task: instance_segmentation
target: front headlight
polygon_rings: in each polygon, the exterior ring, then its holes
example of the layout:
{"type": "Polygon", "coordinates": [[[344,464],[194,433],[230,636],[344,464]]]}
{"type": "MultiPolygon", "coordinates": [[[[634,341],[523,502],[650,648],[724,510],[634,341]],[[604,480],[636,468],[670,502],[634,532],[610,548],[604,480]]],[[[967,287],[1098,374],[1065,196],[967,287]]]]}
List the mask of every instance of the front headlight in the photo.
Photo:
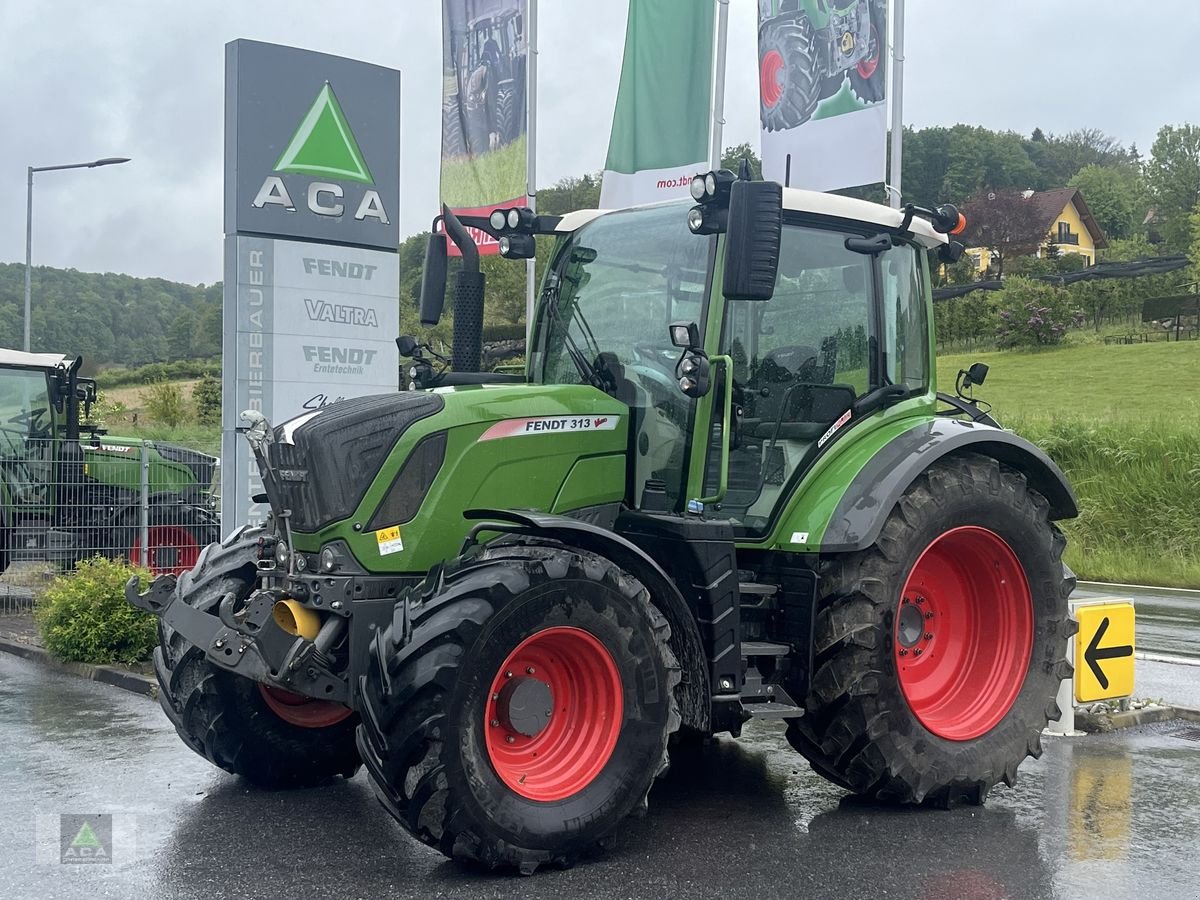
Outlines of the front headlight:
{"type": "Polygon", "coordinates": [[[320,554],[320,567],[323,572],[332,572],[336,568],[337,562],[336,555],[331,547],[324,547],[320,554]]]}
{"type": "Polygon", "coordinates": [[[281,567],[286,567],[289,551],[287,544],[281,540],[276,544],[275,557],[277,565],[281,567]]]}

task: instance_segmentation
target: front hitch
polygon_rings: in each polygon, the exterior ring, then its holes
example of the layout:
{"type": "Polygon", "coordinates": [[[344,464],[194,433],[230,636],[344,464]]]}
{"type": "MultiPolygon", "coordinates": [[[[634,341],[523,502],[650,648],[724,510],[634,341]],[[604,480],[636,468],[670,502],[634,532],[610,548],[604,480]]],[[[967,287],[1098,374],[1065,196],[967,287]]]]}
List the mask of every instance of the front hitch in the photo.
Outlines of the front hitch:
{"type": "Polygon", "coordinates": [[[313,641],[287,633],[276,622],[273,615],[274,605],[284,599],[280,591],[264,589],[254,591],[244,606],[236,609],[237,597],[232,593],[225,594],[217,605],[217,615],[193,607],[179,596],[176,576],[168,574],[157,577],[146,593],[139,593],[140,582],[136,576],[130,578],[125,587],[126,600],[134,607],[160,617],[164,624],[206,652],[207,659],[216,666],[247,678],[315,698],[349,705],[350,692],[347,680],[333,673],[329,654],[346,629],[346,619],[340,616],[328,616],[313,641]]]}

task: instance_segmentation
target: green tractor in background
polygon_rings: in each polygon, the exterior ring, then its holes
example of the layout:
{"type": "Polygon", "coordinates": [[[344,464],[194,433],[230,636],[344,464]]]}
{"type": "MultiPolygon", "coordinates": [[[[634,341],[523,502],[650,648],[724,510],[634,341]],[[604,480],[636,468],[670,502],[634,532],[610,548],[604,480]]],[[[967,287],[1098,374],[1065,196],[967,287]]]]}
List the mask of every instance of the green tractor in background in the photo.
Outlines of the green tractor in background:
{"type": "MultiPolygon", "coordinates": [[[[610,839],[628,814],[643,809],[673,741],[740,731],[753,718],[785,722],[787,738],[820,774],[853,793],[901,803],[979,803],[1039,748],[1067,663],[1069,573],[1057,520],[1077,515],[1075,496],[1055,463],[963,396],[937,394],[928,257],[962,255],[946,235],[963,224],[954,208],[896,210],[866,202],[737,179],[723,170],[693,181],[696,202],[552,217],[512,208],[462,220],[446,209],[439,222],[464,255],[455,286],[452,367],[446,368],[413,338],[400,340],[424,389],[346,400],[273,427],[259,413],[243,413],[273,514],[267,527],[241,528],[204,551],[193,571],[126,588],[131,604],[161,616],[163,643],[154,656],[162,705],[187,745],[217,765],[263,786],[305,786],[365,766],[382,803],[411,835],[450,856],[531,872],[544,863],[567,864],[610,839]],[[540,295],[525,374],[479,373],[484,280],[466,225],[493,234],[507,258],[529,258],[538,235],[556,241],[540,295]]],[[[446,238],[435,230],[425,264],[421,320],[438,322],[446,284],[446,238]]]]}
{"type": "Polygon", "coordinates": [[[760,116],[764,128],[769,131],[785,130],[801,125],[813,116],[819,103],[839,92],[848,77],[853,96],[867,104],[884,100],[886,79],[886,0],[759,0],[760,116]]]}
{"type": "Polygon", "coordinates": [[[201,548],[220,536],[216,517],[209,496],[218,461],[214,456],[154,441],[147,449],[147,469],[143,473],[142,440],[114,437],[87,423],[97,394],[94,380],[78,376],[82,358],[0,349],[0,546],[0,572],[15,562],[39,560],[69,566],[90,555],[122,556],[139,563],[143,555],[154,572],[184,572],[195,564],[201,548]]]}

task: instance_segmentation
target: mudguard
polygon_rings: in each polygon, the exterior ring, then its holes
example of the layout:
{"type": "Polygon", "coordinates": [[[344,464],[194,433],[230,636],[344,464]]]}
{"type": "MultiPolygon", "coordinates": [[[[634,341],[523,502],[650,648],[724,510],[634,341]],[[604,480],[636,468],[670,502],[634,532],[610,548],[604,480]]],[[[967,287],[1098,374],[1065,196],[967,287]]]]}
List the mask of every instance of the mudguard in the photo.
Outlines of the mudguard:
{"type": "Polygon", "coordinates": [[[924,422],[892,439],[870,458],[844,491],[825,530],[820,546],[822,552],[849,552],[864,549],[875,542],[889,513],[911,483],[935,461],[952,453],[966,451],[990,457],[1025,474],[1030,486],[1049,501],[1051,521],[1078,516],[1077,499],[1063,472],[1042,450],[1014,433],[980,423],[947,418],[924,422]]]}
{"type": "MultiPolygon", "coordinates": [[[[683,695],[679,699],[684,726],[706,733],[710,730],[711,702],[707,657],[694,617],[679,589],[658,563],[643,550],[625,538],[607,529],[581,519],[526,510],[494,509],[468,509],[463,514],[467,520],[486,520],[506,525],[503,531],[528,534],[553,539],[604,556],[640,580],[649,591],[656,607],[667,619],[671,628],[670,646],[683,670],[683,695]]],[[[488,531],[483,521],[480,532],[488,531]]]]}

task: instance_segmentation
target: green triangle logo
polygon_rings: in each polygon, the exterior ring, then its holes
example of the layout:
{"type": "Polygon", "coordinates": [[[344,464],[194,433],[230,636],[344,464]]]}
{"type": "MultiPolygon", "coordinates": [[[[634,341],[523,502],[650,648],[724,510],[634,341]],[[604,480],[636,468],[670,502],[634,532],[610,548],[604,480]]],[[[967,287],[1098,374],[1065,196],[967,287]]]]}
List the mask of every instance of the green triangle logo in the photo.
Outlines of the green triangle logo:
{"type": "Polygon", "coordinates": [[[373,184],[374,180],[330,84],[326,82],[322,88],[276,164],[275,171],[338,179],[373,184]]]}
{"type": "Polygon", "coordinates": [[[74,848],[100,848],[102,845],[95,835],[89,824],[85,822],[80,829],[70,846],[74,848]]]}

